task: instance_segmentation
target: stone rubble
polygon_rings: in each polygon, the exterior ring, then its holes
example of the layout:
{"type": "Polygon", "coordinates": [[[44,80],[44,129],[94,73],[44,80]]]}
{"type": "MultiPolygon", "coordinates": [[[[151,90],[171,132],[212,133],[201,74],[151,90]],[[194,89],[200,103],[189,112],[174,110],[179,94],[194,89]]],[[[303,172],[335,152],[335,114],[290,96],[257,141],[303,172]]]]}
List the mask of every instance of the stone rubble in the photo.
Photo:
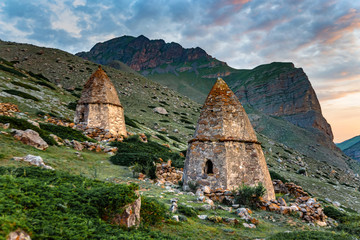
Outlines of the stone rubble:
{"type": "Polygon", "coordinates": [[[13,116],[15,112],[20,112],[17,105],[10,103],[0,103],[0,115],[8,116],[11,117],[13,116]]]}
{"type": "Polygon", "coordinates": [[[47,169],[54,170],[54,168],[45,164],[43,160],[40,156],[36,156],[29,154],[27,156],[23,157],[13,157],[13,160],[18,161],[24,161],[30,163],[32,165],[41,167],[47,169]]]}
{"type": "Polygon", "coordinates": [[[317,202],[315,198],[311,198],[308,193],[304,191],[301,187],[293,183],[284,183],[280,180],[274,180],[273,182],[274,188],[276,193],[290,194],[296,197],[295,202],[290,203],[290,207],[282,197],[277,200],[273,200],[269,201],[262,199],[259,204],[261,209],[273,212],[277,212],[281,214],[286,215],[293,213],[298,214],[300,218],[308,222],[315,223],[320,226],[327,226],[326,221],[327,217],[324,213],[320,203],[317,202]]]}
{"type": "Polygon", "coordinates": [[[103,152],[108,153],[111,155],[112,155],[117,151],[117,147],[104,146],[98,143],[88,142],[89,141],[81,142],[74,140],[71,141],[65,138],[64,143],[67,146],[73,147],[75,150],[79,151],[83,151],[81,150],[86,149],[90,151],[103,152]]]}
{"type": "MultiPolygon", "coordinates": [[[[156,170],[157,182],[161,184],[169,183],[174,184],[178,184],[178,182],[182,180],[183,172],[180,170],[176,170],[174,166],[173,168],[171,165],[172,164],[171,160],[169,160],[165,163],[157,163],[156,166],[156,170]]],[[[162,159],[159,160],[162,161],[162,159]]]]}

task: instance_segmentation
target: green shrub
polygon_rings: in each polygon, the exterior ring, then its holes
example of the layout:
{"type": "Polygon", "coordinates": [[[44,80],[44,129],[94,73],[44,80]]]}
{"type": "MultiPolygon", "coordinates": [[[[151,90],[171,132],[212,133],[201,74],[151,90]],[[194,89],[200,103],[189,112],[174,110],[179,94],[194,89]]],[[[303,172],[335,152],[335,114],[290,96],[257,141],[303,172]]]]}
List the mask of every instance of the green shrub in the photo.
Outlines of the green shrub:
{"type": "Polygon", "coordinates": [[[11,89],[5,89],[7,90],[3,90],[3,91],[12,95],[15,95],[21,97],[25,99],[30,99],[36,101],[40,101],[39,99],[31,95],[17,90],[11,89]]]}
{"type": "Polygon", "coordinates": [[[199,214],[197,210],[191,207],[188,207],[183,205],[179,205],[178,210],[178,212],[186,216],[191,217],[197,217],[198,213],[199,214]]]}
{"type": "Polygon", "coordinates": [[[67,104],[67,108],[71,110],[76,111],[77,102],[70,102],[67,104]]]}
{"type": "Polygon", "coordinates": [[[272,240],[321,240],[325,239],[332,240],[351,240],[355,238],[353,238],[347,234],[343,233],[326,232],[318,231],[298,231],[294,232],[288,232],[278,233],[267,239],[272,240]]]}
{"type": "Polygon", "coordinates": [[[56,88],[49,83],[48,82],[40,81],[34,81],[39,85],[44,86],[52,90],[56,90],[56,88]]]}
{"type": "Polygon", "coordinates": [[[162,203],[159,202],[155,199],[154,199],[147,197],[142,196],[141,199],[141,209],[140,213],[141,219],[141,223],[146,226],[149,225],[156,225],[170,217],[169,216],[169,213],[166,206],[162,203]]]}
{"type": "Polygon", "coordinates": [[[156,168],[154,164],[156,162],[161,158],[165,161],[171,158],[172,162],[172,165],[176,167],[183,167],[184,158],[179,155],[179,153],[171,151],[170,149],[157,143],[152,141],[148,137],[148,143],[143,143],[137,135],[129,137],[122,142],[115,142],[111,143],[111,145],[118,148],[118,150],[116,154],[110,158],[111,162],[118,165],[128,166],[132,166],[137,163],[143,167],[142,172],[152,178],[156,178],[155,172],[156,168]]]}
{"type": "Polygon", "coordinates": [[[158,134],[154,135],[156,136],[160,139],[166,142],[169,142],[165,136],[158,134]]]}
{"type": "Polygon", "coordinates": [[[14,69],[0,64],[0,70],[2,70],[13,74],[19,77],[27,77],[26,75],[19,71],[14,69]]]}
{"type": "Polygon", "coordinates": [[[40,125],[41,129],[53,134],[63,139],[75,140],[83,142],[84,141],[88,141],[95,142],[95,140],[89,138],[83,135],[83,134],[81,131],[73,129],[69,127],[66,127],[52,124],[48,124],[40,123],[40,125]]]}
{"type": "Polygon", "coordinates": [[[34,72],[29,71],[29,75],[37,79],[43,80],[49,82],[51,81],[40,73],[38,74],[32,73],[34,72]]]}
{"type": "Polygon", "coordinates": [[[289,181],[282,176],[276,172],[270,170],[269,172],[272,180],[280,180],[284,183],[288,182],[289,181]]]}
{"type": "Polygon", "coordinates": [[[162,119],[158,121],[163,122],[167,123],[170,122],[170,121],[166,119],[162,119]]]}
{"type": "Polygon", "coordinates": [[[139,129],[141,128],[136,124],[135,120],[133,120],[125,115],[125,124],[132,127],[139,129]]]}
{"type": "Polygon", "coordinates": [[[336,220],[340,220],[342,218],[347,216],[347,214],[341,211],[335,207],[333,206],[325,206],[323,210],[326,216],[330,217],[336,220]]]}
{"type": "Polygon", "coordinates": [[[50,133],[33,125],[25,120],[12,117],[4,116],[0,116],[0,123],[10,123],[10,127],[15,129],[24,130],[31,129],[39,133],[40,137],[50,145],[57,145],[56,141],[51,137],[50,136],[49,137],[50,133]]]}
{"type": "Polygon", "coordinates": [[[192,124],[194,123],[186,119],[181,118],[180,121],[187,124],[192,124]]]}
{"type": "Polygon", "coordinates": [[[181,140],[175,136],[168,136],[169,138],[178,142],[181,143],[181,140]]]}
{"type": "Polygon", "coordinates": [[[192,130],[195,130],[196,128],[192,126],[186,126],[184,127],[192,130]]]}
{"type": "Polygon", "coordinates": [[[259,183],[257,186],[253,187],[242,184],[238,189],[234,191],[235,199],[235,203],[249,207],[254,208],[256,208],[260,197],[264,196],[266,190],[262,184],[263,183],[259,183]]]}
{"type": "Polygon", "coordinates": [[[8,61],[7,60],[0,57],[0,63],[7,65],[11,67],[15,66],[14,65],[14,64],[8,61]]]}
{"type": "Polygon", "coordinates": [[[336,229],[340,231],[344,231],[350,234],[357,235],[355,236],[360,236],[360,215],[356,215],[352,216],[345,216],[340,219],[340,223],[341,222],[337,228],[336,229]]]}
{"type": "Polygon", "coordinates": [[[15,85],[20,86],[24,88],[36,91],[40,91],[40,89],[30,85],[20,82],[12,81],[11,83],[15,85]]]}

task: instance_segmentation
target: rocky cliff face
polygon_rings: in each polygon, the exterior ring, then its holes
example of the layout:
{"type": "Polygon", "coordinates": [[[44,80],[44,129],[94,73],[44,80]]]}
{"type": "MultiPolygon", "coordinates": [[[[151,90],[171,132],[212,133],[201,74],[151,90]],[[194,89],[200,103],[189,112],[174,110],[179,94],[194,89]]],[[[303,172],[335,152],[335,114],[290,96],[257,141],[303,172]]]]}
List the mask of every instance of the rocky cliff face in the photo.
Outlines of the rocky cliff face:
{"type": "Polygon", "coordinates": [[[302,68],[295,68],[292,63],[271,63],[273,64],[262,65],[252,70],[246,79],[242,79],[233,83],[232,87],[242,104],[247,104],[261,111],[267,115],[281,117],[296,125],[311,131],[318,131],[324,135],[328,140],[333,140],[333,134],[330,126],[322,114],[320,105],[315,92],[307,76],[304,72],[302,68]]]}
{"type": "Polygon", "coordinates": [[[133,69],[137,71],[145,70],[151,68],[155,68],[164,64],[179,62],[187,62],[202,59],[210,60],[212,57],[199,47],[187,49],[176,43],[167,43],[163,40],[150,40],[142,35],[136,38],[129,36],[125,36],[117,38],[101,43],[96,44],[89,52],[85,52],[77,53],[76,55],[89,60],[102,64],[110,64],[114,61],[122,61],[133,69]]]}

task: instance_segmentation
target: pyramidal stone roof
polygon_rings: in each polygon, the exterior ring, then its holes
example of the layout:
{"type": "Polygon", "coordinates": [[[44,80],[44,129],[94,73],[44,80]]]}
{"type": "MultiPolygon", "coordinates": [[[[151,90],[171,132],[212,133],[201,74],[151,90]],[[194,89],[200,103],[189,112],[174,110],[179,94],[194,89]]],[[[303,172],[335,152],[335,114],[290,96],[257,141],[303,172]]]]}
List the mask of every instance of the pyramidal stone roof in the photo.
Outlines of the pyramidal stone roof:
{"type": "Polygon", "coordinates": [[[81,104],[110,104],[122,107],[118,97],[117,92],[114,86],[106,74],[102,69],[100,65],[95,74],[94,72],[86,83],[82,92],[81,97],[78,103],[81,104]]]}
{"type": "Polygon", "coordinates": [[[190,140],[190,142],[199,141],[228,141],[251,142],[257,142],[257,138],[252,126],[244,109],[239,100],[231,90],[223,79],[219,78],[208,95],[201,112],[197,127],[194,135],[194,139],[190,140]]]}

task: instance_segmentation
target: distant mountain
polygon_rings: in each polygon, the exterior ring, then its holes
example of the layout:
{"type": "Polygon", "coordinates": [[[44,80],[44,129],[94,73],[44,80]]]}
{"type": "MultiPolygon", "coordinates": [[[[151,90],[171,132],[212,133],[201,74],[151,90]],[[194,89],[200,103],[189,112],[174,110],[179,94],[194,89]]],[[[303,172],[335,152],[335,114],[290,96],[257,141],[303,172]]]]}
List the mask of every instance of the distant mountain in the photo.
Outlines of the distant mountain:
{"type": "MultiPolygon", "coordinates": [[[[308,131],[310,137],[292,137],[291,129],[285,132],[280,126],[271,137],[292,147],[305,148],[302,146],[307,146],[307,150],[303,149],[308,155],[343,165],[338,159],[342,154],[333,142],[333,134],[330,126],[322,114],[320,104],[308,78],[302,68],[295,68],[294,64],[276,62],[259,66],[250,70],[230,68],[226,63],[209,56],[201,47],[186,49],[176,43],[167,43],[163,40],[150,40],[142,35],[138,37],[124,36],[97,44],[88,52],[81,52],[76,55],[95,62],[112,66],[115,61],[121,61],[148,78],[179,92],[202,104],[215,81],[218,77],[222,77],[239,98],[243,105],[250,111],[256,112],[257,118],[266,116],[282,119],[308,131]],[[319,144],[324,146],[324,151],[314,150],[319,144]],[[298,145],[305,139],[311,139],[304,144],[298,145]]],[[[270,134],[274,132],[273,120],[269,120],[257,128],[257,132],[270,134]]],[[[252,120],[253,125],[256,125],[256,121],[252,120]]]]}
{"type": "Polygon", "coordinates": [[[360,162],[360,135],[355,137],[354,137],[343,142],[336,145],[346,154],[346,155],[360,162]]]}

